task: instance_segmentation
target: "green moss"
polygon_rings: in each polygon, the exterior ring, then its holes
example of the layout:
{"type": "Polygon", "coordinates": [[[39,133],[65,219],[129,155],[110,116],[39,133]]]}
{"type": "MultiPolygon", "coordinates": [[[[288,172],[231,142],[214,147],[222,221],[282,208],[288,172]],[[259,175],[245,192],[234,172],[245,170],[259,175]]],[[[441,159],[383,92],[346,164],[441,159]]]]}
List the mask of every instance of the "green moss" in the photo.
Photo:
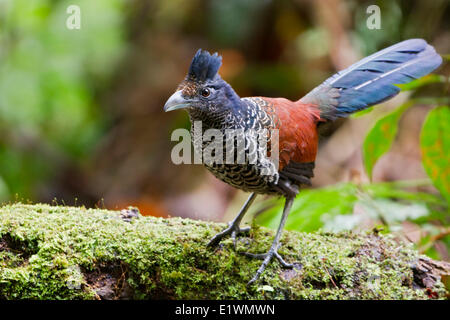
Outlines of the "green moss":
{"type": "MultiPolygon", "coordinates": [[[[247,289],[246,284],[262,262],[242,255],[236,251],[265,252],[271,244],[273,232],[265,228],[254,228],[248,237],[241,238],[235,251],[230,240],[226,240],[215,250],[208,249],[206,245],[209,238],[226,225],[178,218],[165,219],[149,217],[141,217],[128,222],[122,220],[118,212],[113,211],[43,205],[14,204],[0,207],[0,299],[69,299],[128,298],[141,299],[158,298],[181,299],[426,299],[425,289],[413,289],[414,280],[411,264],[418,259],[418,254],[409,246],[395,242],[392,238],[373,234],[358,235],[350,233],[331,234],[327,233],[306,234],[286,231],[282,239],[283,244],[279,251],[288,261],[297,262],[295,270],[284,270],[275,262],[271,263],[257,284],[247,289]]],[[[445,296],[444,286],[438,281],[433,289],[440,298],[445,296]]]]}

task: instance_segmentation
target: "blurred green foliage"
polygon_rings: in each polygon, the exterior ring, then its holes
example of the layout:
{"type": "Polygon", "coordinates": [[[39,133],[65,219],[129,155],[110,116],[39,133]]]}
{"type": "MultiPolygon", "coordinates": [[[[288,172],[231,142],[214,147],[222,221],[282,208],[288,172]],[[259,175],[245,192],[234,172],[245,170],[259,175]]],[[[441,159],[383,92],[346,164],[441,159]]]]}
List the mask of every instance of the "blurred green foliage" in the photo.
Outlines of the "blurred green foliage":
{"type": "MultiPolygon", "coordinates": [[[[449,152],[450,148],[450,108],[447,104],[433,109],[428,115],[423,126],[421,133],[421,149],[423,166],[435,186],[441,193],[444,198],[450,203],[450,175],[449,170],[450,156],[449,152]]],[[[436,106],[441,103],[450,104],[450,97],[432,97],[412,99],[397,108],[377,121],[366,137],[364,142],[363,149],[364,163],[368,176],[372,177],[372,170],[377,160],[390,149],[392,142],[396,136],[399,121],[404,112],[410,107],[418,103],[428,103],[436,106]]],[[[402,91],[418,89],[428,84],[437,83],[445,84],[450,82],[450,78],[436,75],[430,75],[401,86],[402,91]]]]}
{"type": "Polygon", "coordinates": [[[363,149],[363,153],[364,163],[368,176],[372,178],[372,171],[375,164],[378,159],[389,150],[396,135],[397,134],[398,122],[403,112],[413,105],[413,101],[408,101],[408,102],[399,107],[395,110],[377,121],[374,127],[369,132],[364,142],[363,149]]]}
{"type": "Polygon", "coordinates": [[[267,5],[267,1],[255,0],[248,0],[244,1],[240,0],[230,0],[226,1],[220,0],[212,0],[209,4],[209,18],[211,27],[208,31],[218,44],[224,46],[240,44],[248,39],[252,34],[255,25],[261,17],[262,9],[267,5]]]}
{"type": "Polygon", "coordinates": [[[89,152],[93,144],[102,132],[107,116],[102,113],[95,100],[95,90],[106,85],[125,48],[122,32],[122,0],[76,1],[82,10],[81,30],[69,30],[66,26],[66,20],[69,16],[65,9],[74,1],[12,0],[0,0],[0,180],[0,199],[7,199],[18,193],[22,197],[32,197],[36,183],[42,184],[52,178],[59,159],[68,157],[76,161],[89,152]]]}
{"type": "Polygon", "coordinates": [[[421,135],[421,149],[424,168],[436,187],[447,200],[450,204],[450,167],[449,169],[450,160],[450,104],[445,106],[440,106],[432,110],[428,115],[425,121],[421,135]]]}
{"type": "MultiPolygon", "coordinates": [[[[407,187],[429,185],[429,181],[395,181],[397,182],[373,183],[369,184],[341,183],[333,186],[317,189],[307,189],[302,191],[301,195],[295,201],[290,215],[286,224],[286,229],[305,231],[315,231],[319,229],[330,231],[350,230],[356,227],[363,216],[351,216],[356,205],[361,205],[370,212],[370,216],[381,223],[386,222],[400,222],[410,219],[416,219],[427,216],[446,223],[448,204],[438,196],[423,192],[412,192],[407,190],[407,187]]],[[[283,199],[269,199],[258,204],[256,211],[269,206],[269,209],[257,215],[257,222],[272,228],[277,228],[281,215],[281,210],[284,203],[283,199]]]]}
{"type": "MultiPolygon", "coordinates": [[[[323,188],[302,190],[301,195],[296,198],[291,212],[286,223],[286,229],[309,232],[321,229],[326,231],[335,232],[345,230],[362,230],[373,224],[379,226],[384,233],[403,230],[402,223],[407,220],[423,228],[422,245],[427,246],[426,254],[438,259],[443,259],[426,240],[432,241],[431,235],[437,235],[443,232],[441,227],[449,224],[449,204],[441,197],[424,192],[414,192],[407,190],[412,187],[431,185],[429,181],[397,181],[393,182],[362,184],[356,184],[351,182],[338,184],[323,188]]],[[[284,200],[280,199],[268,199],[257,204],[252,212],[261,212],[256,214],[256,223],[276,229],[279,223],[284,200]]],[[[449,237],[444,235],[443,240],[447,247],[450,247],[449,237]]]]}

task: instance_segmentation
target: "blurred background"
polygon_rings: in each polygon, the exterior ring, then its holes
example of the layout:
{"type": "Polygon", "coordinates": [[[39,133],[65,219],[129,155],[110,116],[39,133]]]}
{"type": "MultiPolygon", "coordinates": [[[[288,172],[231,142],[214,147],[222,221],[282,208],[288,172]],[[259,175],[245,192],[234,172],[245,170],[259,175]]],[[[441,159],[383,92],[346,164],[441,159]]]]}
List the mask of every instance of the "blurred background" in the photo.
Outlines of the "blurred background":
{"type": "MultiPolygon", "coordinates": [[[[190,128],[187,112],[164,113],[162,109],[165,102],[185,75],[191,59],[198,48],[219,52],[223,57],[222,76],[242,96],[258,95],[298,99],[337,71],[380,49],[409,38],[425,38],[444,57],[444,63],[434,74],[402,87],[402,93],[386,103],[324,128],[312,188],[304,191],[297,199],[286,229],[303,231],[326,230],[330,231],[375,229],[415,243],[420,251],[438,259],[449,260],[450,128],[449,103],[450,2],[446,0],[424,1],[260,0],[75,0],[65,1],[43,0],[0,0],[0,202],[28,201],[116,209],[136,206],[145,215],[187,217],[206,220],[227,221],[235,215],[247,196],[216,179],[200,165],[174,165],[170,159],[171,149],[177,143],[170,141],[171,132],[178,127],[190,128]],[[66,27],[68,5],[78,5],[81,10],[81,28],[72,30],[66,27]],[[367,8],[374,3],[380,7],[381,29],[369,29],[367,8]]],[[[260,197],[247,219],[271,227],[276,227],[282,204],[280,200],[260,197]]]]}

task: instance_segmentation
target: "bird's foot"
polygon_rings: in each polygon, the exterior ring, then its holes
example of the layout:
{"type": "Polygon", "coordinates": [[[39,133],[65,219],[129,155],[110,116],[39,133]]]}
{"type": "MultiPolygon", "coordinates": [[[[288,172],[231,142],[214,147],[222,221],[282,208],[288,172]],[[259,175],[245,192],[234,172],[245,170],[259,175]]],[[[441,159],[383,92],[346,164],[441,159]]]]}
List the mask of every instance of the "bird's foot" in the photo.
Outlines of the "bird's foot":
{"type": "Polygon", "coordinates": [[[247,285],[251,285],[253,283],[258,280],[258,279],[272,259],[275,258],[279,261],[282,266],[286,268],[293,268],[294,264],[289,263],[284,260],[278,252],[278,246],[280,245],[272,245],[272,246],[267,253],[263,254],[257,254],[245,252],[241,253],[245,255],[254,258],[264,260],[260,267],[257,271],[253,278],[249,281],[247,285]]]}
{"type": "Polygon", "coordinates": [[[220,232],[213,237],[208,244],[209,247],[213,247],[218,245],[222,240],[224,238],[228,236],[232,236],[233,244],[236,249],[236,240],[238,235],[244,233],[246,233],[250,231],[250,227],[240,228],[238,224],[229,223],[229,225],[226,229],[221,232],[220,232]]]}

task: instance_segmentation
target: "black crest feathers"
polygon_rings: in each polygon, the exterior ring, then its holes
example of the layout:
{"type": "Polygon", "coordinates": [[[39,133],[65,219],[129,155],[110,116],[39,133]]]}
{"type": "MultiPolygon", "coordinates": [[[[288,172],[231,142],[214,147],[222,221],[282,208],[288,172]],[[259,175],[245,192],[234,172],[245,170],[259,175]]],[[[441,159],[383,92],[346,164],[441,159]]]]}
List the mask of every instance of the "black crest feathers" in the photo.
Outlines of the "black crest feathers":
{"type": "Polygon", "coordinates": [[[188,79],[195,81],[205,81],[214,79],[222,63],[222,57],[215,53],[212,55],[206,50],[199,49],[195,55],[191,63],[188,73],[188,79]]]}

